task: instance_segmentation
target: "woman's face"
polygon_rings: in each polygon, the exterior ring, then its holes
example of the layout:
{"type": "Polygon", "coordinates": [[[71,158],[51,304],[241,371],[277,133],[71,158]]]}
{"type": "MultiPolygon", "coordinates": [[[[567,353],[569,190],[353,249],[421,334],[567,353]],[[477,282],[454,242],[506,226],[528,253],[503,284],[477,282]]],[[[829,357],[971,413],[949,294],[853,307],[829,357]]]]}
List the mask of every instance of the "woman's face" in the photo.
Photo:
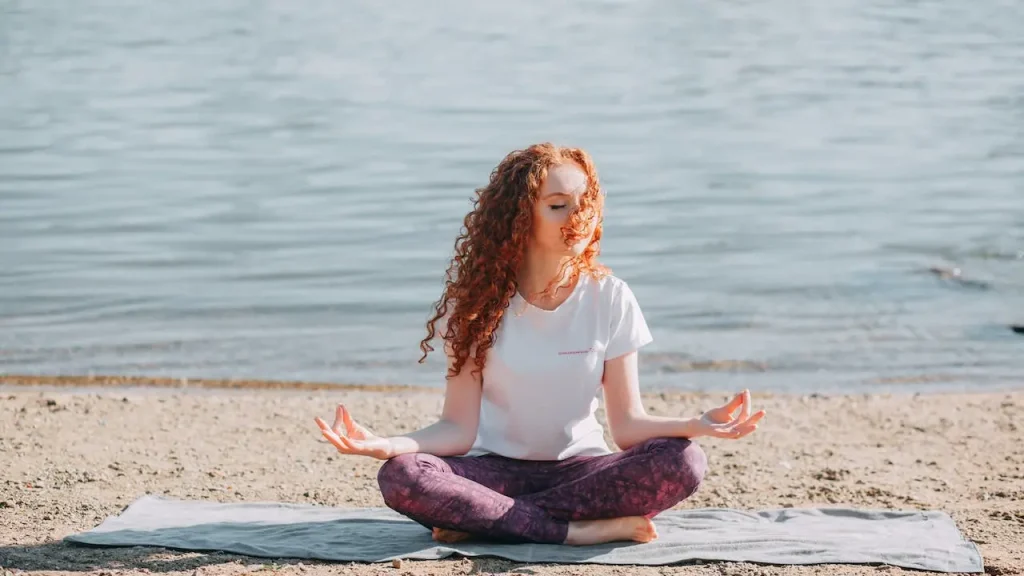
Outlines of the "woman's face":
{"type": "Polygon", "coordinates": [[[535,247],[545,251],[549,251],[568,256],[574,256],[582,253],[592,239],[595,226],[588,226],[589,233],[571,246],[567,245],[561,230],[569,221],[570,215],[578,209],[580,197],[587,191],[587,176],[582,169],[574,163],[559,164],[548,170],[548,174],[541,187],[537,200],[534,205],[532,240],[535,247]]]}

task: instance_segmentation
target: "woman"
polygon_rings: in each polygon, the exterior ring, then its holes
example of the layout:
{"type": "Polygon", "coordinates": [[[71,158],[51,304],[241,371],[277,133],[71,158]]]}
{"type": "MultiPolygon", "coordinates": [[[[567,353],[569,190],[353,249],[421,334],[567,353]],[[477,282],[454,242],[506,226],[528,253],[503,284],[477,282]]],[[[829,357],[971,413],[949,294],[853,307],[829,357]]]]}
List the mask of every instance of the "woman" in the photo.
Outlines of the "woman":
{"type": "Polygon", "coordinates": [[[647,415],[639,393],[637,350],[653,340],[637,302],[628,285],[597,263],[603,216],[603,196],[592,160],[584,150],[542,144],[509,154],[492,172],[489,184],[479,191],[457,242],[444,289],[421,345],[424,361],[436,332],[443,336],[448,365],[443,411],[437,423],[403,436],[381,437],[354,421],[344,406],[339,405],[333,427],[316,418],[323,435],[343,453],[386,459],[377,476],[387,506],[431,529],[436,540],[450,542],[473,536],[508,541],[581,545],[623,540],[646,542],[657,537],[651,517],[694,494],[706,471],[706,454],[690,439],[701,436],[741,438],[754,430],[765,411],[752,414],[747,390],[726,404],[691,420],[647,415]],[[622,450],[613,454],[603,439],[603,431],[594,414],[602,392],[611,436],[622,450]]]}

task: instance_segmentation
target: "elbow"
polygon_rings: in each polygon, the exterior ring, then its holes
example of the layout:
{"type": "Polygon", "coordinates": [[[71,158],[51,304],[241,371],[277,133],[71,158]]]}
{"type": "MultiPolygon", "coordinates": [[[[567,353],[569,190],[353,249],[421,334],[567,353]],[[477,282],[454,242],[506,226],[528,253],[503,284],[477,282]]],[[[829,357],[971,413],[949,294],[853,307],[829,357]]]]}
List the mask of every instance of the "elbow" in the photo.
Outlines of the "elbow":
{"type": "Polygon", "coordinates": [[[618,448],[624,451],[627,450],[640,443],[635,438],[631,437],[626,437],[619,435],[620,436],[613,435],[612,438],[618,448]]]}
{"type": "Polygon", "coordinates": [[[460,435],[457,441],[451,445],[452,454],[449,455],[456,456],[463,455],[469,452],[475,442],[475,436],[471,437],[460,435]]]}
{"type": "Polygon", "coordinates": [[[641,438],[636,425],[636,421],[632,419],[627,419],[624,421],[617,422],[614,424],[610,424],[611,437],[615,444],[622,450],[627,450],[632,447],[643,442],[644,438],[641,438]]]}
{"type": "Polygon", "coordinates": [[[448,455],[453,456],[462,456],[468,453],[472,449],[474,442],[470,441],[472,442],[461,443],[453,447],[452,453],[448,455]]]}
{"type": "Polygon", "coordinates": [[[641,410],[619,415],[608,420],[612,439],[620,449],[625,450],[645,442],[659,433],[658,426],[645,411],[641,410]]]}
{"type": "Polygon", "coordinates": [[[454,451],[456,449],[466,451],[472,447],[476,440],[479,423],[477,419],[465,418],[456,418],[443,416],[439,419],[438,424],[443,427],[443,433],[446,439],[446,444],[450,445],[454,451]]]}
{"type": "Polygon", "coordinates": [[[455,449],[457,452],[456,456],[465,454],[471,450],[476,441],[477,431],[476,427],[460,427],[458,436],[459,440],[456,444],[455,449]]]}

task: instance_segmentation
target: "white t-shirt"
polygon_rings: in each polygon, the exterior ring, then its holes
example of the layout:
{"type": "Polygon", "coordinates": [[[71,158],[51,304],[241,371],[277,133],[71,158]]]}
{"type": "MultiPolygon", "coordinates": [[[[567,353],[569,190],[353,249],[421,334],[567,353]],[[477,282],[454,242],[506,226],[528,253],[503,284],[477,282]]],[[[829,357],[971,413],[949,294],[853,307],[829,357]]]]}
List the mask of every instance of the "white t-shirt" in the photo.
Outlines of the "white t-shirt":
{"type": "Polygon", "coordinates": [[[548,311],[530,305],[518,292],[512,299],[499,325],[494,346],[489,350],[482,375],[483,389],[477,438],[466,457],[491,453],[517,459],[538,460],[560,460],[579,455],[599,455],[611,453],[595,413],[598,407],[605,362],[635,350],[651,342],[652,337],[635,297],[625,282],[610,275],[599,280],[582,273],[572,293],[556,310],[548,311]]]}

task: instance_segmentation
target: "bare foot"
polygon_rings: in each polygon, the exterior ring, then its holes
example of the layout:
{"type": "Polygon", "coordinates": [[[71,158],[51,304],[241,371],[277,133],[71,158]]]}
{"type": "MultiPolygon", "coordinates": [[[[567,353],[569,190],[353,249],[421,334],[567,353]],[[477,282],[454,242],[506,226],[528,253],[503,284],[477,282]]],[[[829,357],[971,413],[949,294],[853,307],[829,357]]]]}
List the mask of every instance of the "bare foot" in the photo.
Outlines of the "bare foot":
{"type": "Polygon", "coordinates": [[[572,545],[587,545],[618,541],[650,542],[658,537],[654,524],[651,520],[642,516],[634,516],[590,521],[574,521],[569,523],[569,529],[565,544],[572,545]]]}
{"type": "Polygon", "coordinates": [[[444,543],[455,543],[470,538],[471,535],[468,533],[434,527],[432,530],[432,538],[436,541],[444,543]]]}

